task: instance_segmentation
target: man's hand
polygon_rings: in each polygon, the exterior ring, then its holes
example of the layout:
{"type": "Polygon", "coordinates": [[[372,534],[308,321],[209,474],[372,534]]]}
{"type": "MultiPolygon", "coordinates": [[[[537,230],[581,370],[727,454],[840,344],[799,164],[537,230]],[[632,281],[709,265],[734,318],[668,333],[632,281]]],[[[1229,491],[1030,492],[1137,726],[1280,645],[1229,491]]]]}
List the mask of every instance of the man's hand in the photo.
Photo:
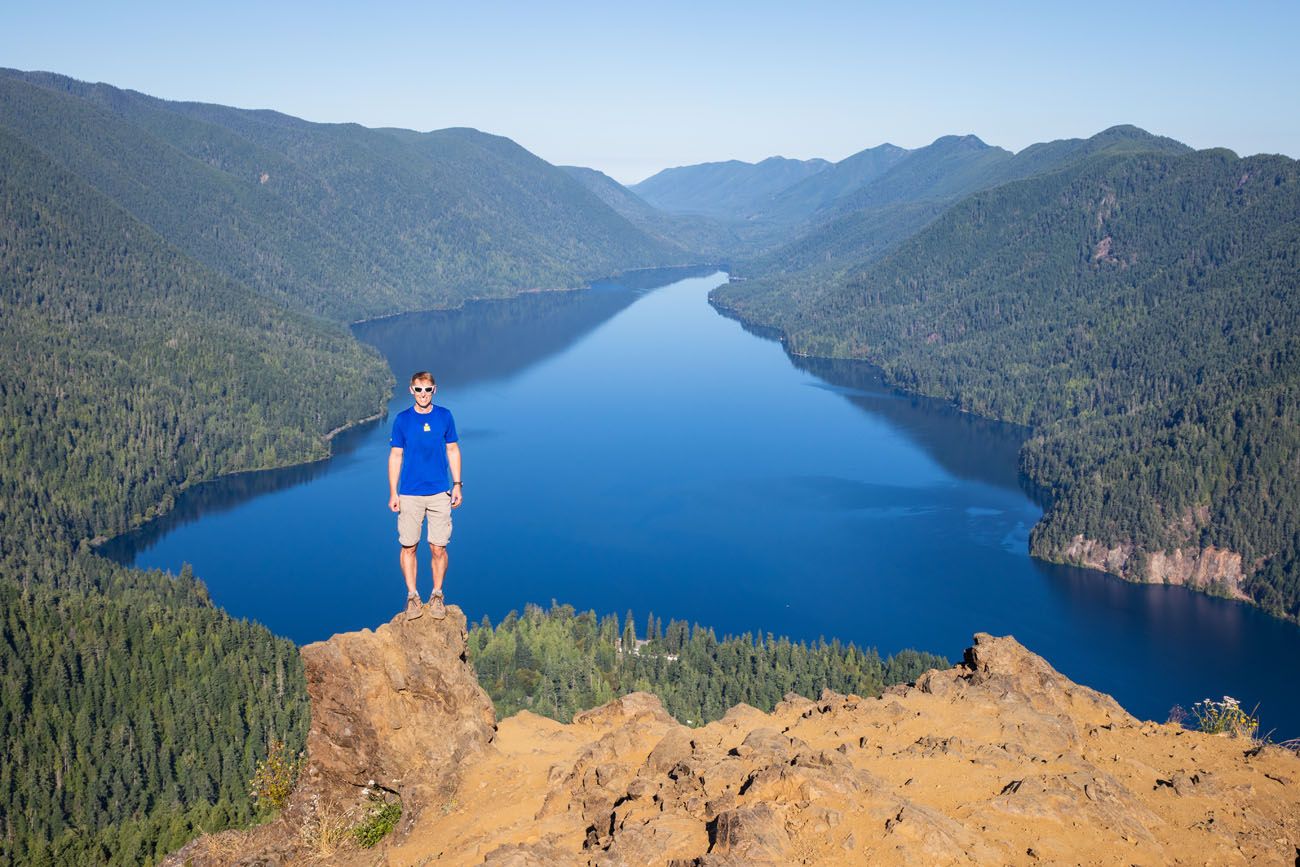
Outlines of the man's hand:
{"type": "Polygon", "coordinates": [[[389,506],[390,510],[396,513],[400,512],[400,497],[396,494],[390,494],[389,506]]]}
{"type": "Polygon", "coordinates": [[[451,490],[451,499],[450,504],[453,509],[458,507],[462,504],[463,498],[462,492],[463,488],[460,484],[454,484],[451,490]]]}

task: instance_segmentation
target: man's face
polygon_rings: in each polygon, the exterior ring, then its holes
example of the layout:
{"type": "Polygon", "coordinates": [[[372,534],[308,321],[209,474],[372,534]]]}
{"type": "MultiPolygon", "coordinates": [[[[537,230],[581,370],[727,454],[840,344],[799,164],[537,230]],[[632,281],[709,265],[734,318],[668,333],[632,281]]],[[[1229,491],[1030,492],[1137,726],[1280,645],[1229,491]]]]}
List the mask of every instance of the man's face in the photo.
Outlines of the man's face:
{"type": "Polygon", "coordinates": [[[425,381],[418,381],[411,384],[410,390],[415,400],[416,405],[422,408],[426,408],[431,404],[434,392],[436,391],[436,386],[432,383],[425,381]]]}

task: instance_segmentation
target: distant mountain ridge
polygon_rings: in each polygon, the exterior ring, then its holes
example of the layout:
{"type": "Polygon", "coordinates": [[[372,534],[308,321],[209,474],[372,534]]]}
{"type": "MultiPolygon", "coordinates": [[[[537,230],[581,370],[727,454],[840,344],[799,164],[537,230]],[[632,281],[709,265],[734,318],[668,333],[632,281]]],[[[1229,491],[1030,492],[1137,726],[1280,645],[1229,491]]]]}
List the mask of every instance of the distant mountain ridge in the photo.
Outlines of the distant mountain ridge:
{"type": "Polygon", "coordinates": [[[780,157],[770,157],[758,163],[752,164],[734,160],[666,169],[628,188],[655,207],[671,213],[702,215],[717,218],[743,220],[758,209],[767,198],[810,176],[826,170],[831,164],[824,159],[797,160],[780,157]]]}
{"type": "Polygon", "coordinates": [[[759,218],[790,222],[806,219],[842,197],[873,182],[910,154],[908,150],[886,143],[854,154],[799,182],[777,193],[766,203],[758,214],[759,218]]]}
{"type": "Polygon", "coordinates": [[[794,272],[809,268],[838,269],[863,266],[883,255],[967,195],[1005,183],[1060,169],[1098,155],[1146,152],[1180,154],[1192,152],[1188,146],[1168,138],[1156,136],[1132,126],[1115,126],[1087,139],[1068,139],[1032,145],[1015,154],[986,144],[976,136],[944,136],[926,147],[907,152],[879,176],[829,203],[795,239],[742,263],[740,274],[794,272]]]}
{"type": "Polygon", "coordinates": [[[865,149],[834,163],[823,160],[796,161],[775,156],[754,164],[734,160],[665,169],[642,182],[624,187],[659,211],[704,215],[718,220],[771,224],[768,231],[783,243],[801,243],[804,234],[817,224],[855,214],[923,203],[938,206],[975,191],[1056,168],[1099,152],[1144,151],[1189,152],[1191,148],[1175,140],[1153,135],[1134,126],[1120,125],[1086,139],[1068,139],[1034,144],[1017,153],[986,144],[976,135],[946,135],[923,147],[908,150],[888,143],[865,149]]]}
{"type": "Polygon", "coordinates": [[[718,262],[728,258],[734,250],[745,245],[738,229],[729,223],[697,215],[668,213],[655,207],[609,176],[595,169],[576,166],[562,166],[561,168],[616,212],[651,237],[697,260],[718,262]]]}

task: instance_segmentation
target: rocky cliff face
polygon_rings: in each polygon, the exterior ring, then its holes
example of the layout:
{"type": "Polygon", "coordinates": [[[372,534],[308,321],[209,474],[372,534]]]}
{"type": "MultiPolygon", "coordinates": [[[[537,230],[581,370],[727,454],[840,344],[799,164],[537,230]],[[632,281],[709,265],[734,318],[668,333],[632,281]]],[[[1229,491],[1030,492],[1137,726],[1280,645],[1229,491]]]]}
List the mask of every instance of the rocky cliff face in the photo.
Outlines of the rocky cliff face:
{"type": "Polygon", "coordinates": [[[1214,589],[1236,599],[1251,601],[1240,587],[1246,577],[1241,554],[1212,546],[1204,548],[1178,548],[1169,553],[1162,551],[1146,553],[1144,565],[1140,565],[1136,547],[1129,543],[1112,546],[1077,534],[1063,552],[1064,562],[1104,571],[1133,582],[1183,585],[1202,591],[1214,589]]]}
{"type": "Polygon", "coordinates": [[[1127,863],[1296,863],[1300,841],[1300,759],[1286,750],[1137,721],[1109,697],[1070,681],[1012,639],[978,634],[963,663],[872,699],[825,693],[816,701],[790,695],[769,715],[742,704],[711,725],[690,729],[671,720],[655,697],[635,693],[578,716],[567,725],[524,712],[502,722],[493,739],[489,709],[464,660],[463,620],[456,613],[442,625],[428,618],[344,636],[305,649],[313,700],[311,771],[276,831],[218,835],[186,847],[191,863],[276,863],[562,865],[950,864],[1127,863]],[[410,818],[378,849],[363,853],[343,847],[326,857],[290,843],[328,793],[345,799],[373,776],[401,794],[410,818]]]}

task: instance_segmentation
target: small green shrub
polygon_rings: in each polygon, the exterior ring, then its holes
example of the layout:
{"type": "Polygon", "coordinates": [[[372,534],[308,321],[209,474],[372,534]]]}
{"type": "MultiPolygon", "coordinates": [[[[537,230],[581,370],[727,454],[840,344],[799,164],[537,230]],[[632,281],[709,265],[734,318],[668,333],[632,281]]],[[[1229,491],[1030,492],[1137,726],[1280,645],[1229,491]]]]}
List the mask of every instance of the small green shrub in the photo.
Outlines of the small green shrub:
{"type": "Polygon", "coordinates": [[[1259,721],[1254,712],[1248,713],[1242,710],[1237,700],[1229,696],[1224,696],[1222,701],[1215,701],[1207,698],[1194,704],[1192,708],[1192,714],[1198,730],[1211,734],[1226,733],[1239,737],[1254,739],[1258,732],[1259,721]]]}
{"type": "Polygon", "coordinates": [[[258,761],[254,774],[248,783],[250,797],[261,811],[279,811],[285,807],[296,785],[298,775],[304,760],[302,756],[294,757],[289,754],[284,743],[274,739],[269,745],[267,758],[258,761]]]}
{"type": "Polygon", "coordinates": [[[380,793],[374,792],[369,795],[370,803],[362,820],[351,830],[356,841],[362,848],[370,848],[376,845],[380,840],[394,829],[402,813],[401,801],[386,801],[380,793]]]}

